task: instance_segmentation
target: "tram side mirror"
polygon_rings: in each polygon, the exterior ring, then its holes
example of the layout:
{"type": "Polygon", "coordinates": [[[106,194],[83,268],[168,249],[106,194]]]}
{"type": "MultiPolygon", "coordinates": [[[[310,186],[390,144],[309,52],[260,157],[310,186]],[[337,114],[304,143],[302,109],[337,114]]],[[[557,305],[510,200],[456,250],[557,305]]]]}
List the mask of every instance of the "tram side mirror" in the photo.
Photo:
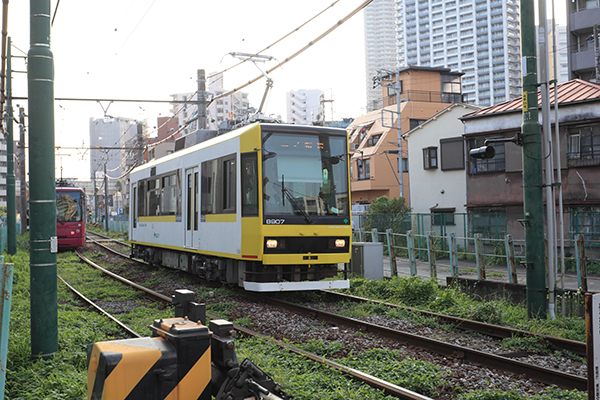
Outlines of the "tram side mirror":
{"type": "Polygon", "coordinates": [[[493,158],[495,155],[495,151],[494,147],[487,145],[489,146],[484,146],[477,148],[471,149],[470,152],[470,156],[471,158],[480,159],[486,159],[493,158]]]}

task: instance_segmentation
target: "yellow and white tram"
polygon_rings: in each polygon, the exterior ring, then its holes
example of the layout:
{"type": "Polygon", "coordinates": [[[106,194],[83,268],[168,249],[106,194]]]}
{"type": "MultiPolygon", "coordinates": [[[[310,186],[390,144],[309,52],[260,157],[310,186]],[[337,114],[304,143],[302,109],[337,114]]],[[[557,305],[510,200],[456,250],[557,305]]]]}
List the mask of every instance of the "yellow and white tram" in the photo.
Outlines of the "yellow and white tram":
{"type": "Polygon", "coordinates": [[[342,265],[349,263],[351,234],[349,184],[348,143],[346,130],[309,126],[255,123],[224,134],[140,166],[131,172],[130,221],[129,237],[133,247],[133,256],[152,263],[191,272],[207,279],[239,285],[250,291],[310,290],[328,288],[348,288],[348,279],[335,280],[342,265]]]}

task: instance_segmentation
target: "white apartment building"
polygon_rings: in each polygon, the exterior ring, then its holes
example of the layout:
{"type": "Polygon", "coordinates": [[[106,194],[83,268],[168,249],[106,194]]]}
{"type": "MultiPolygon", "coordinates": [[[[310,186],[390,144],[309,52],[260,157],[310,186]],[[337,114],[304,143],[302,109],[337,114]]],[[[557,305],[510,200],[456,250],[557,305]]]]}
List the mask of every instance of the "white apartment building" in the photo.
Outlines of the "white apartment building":
{"type": "Polygon", "coordinates": [[[287,122],[291,124],[311,125],[315,122],[322,122],[324,119],[324,108],[323,106],[324,94],[321,90],[315,89],[310,90],[290,91],[286,93],[287,122]]]}
{"type": "Polygon", "coordinates": [[[462,83],[463,98],[465,102],[487,106],[496,104],[521,96],[521,68],[519,4],[518,0],[396,0],[396,14],[398,45],[398,61],[401,66],[413,65],[449,68],[453,71],[463,72],[462,83]]]}
{"type": "MultiPolygon", "coordinates": [[[[230,95],[212,102],[207,109],[207,124],[206,129],[217,130],[222,122],[229,120],[243,119],[249,112],[248,92],[237,92],[230,95]]],[[[171,95],[172,99],[180,103],[173,103],[173,107],[170,111],[179,118],[179,125],[183,127],[188,121],[193,120],[190,124],[181,130],[182,135],[186,135],[198,129],[197,114],[198,107],[197,102],[198,97],[196,92],[190,92],[171,95]],[[188,103],[181,103],[181,101],[191,101],[188,103]]],[[[227,92],[224,88],[223,81],[223,73],[217,74],[209,74],[207,78],[207,87],[206,91],[210,93],[211,97],[215,97],[227,92]]]]}
{"type": "Polygon", "coordinates": [[[371,4],[364,9],[365,60],[366,85],[367,103],[367,112],[383,108],[382,101],[383,103],[381,87],[373,88],[372,78],[376,75],[378,70],[385,69],[393,71],[397,69],[397,55],[395,13],[395,0],[374,0],[371,4]]]}
{"type": "Polygon", "coordinates": [[[126,173],[133,164],[137,155],[137,151],[135,149],[137,145],[137,130],[138,120],[116,117],[106,117],[104,118],[90,118],[90,171],[92,176],[96,175],[101,176],[104,170],[105,163],[108,177],[119,177],[126,173]]]}

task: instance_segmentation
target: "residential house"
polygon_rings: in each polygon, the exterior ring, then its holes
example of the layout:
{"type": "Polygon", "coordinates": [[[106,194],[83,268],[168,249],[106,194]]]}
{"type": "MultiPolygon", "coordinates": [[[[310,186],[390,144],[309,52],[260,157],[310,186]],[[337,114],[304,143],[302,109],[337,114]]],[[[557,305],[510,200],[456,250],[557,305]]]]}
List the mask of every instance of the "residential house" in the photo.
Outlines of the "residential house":
{"type": "Polygon", "coordinates": [[[459,117],[480,109],[481,107],[460,103],[454,103],[415,128],[404,134],[408,147],[408,175],[411,182],[409,204],[416,219],[413,224],[419,233],[434,231],[443,236],[453,232],[459,237],[463,237],[466,227],[466,176],[465,172],[466,160],[463,135],[464,127],[459,117]]]}
{"type": "Polygon", "coordinates": [[[402,153],[402,183],[404,200],[409,198],[408,158],[405,140],[400,139],[397,128],[399,115],[401,132],[407,132],[440,112],[450,104],[461,101],[461,72],[451,72],[448,68],[407,67],[400,70],[398,75],[384,76],[382,80],[384,109],[376,110],[355,119],[347,128],[350,136],[351,166],[351,191],[352,201],[356,203],[369,203],[381,196],[392,198],[398,197],[400,193],[400,178],[398,174],[398,152],[402,153]],[[400,92],[396,93],[395,87],[400,87],[400,92]],[[397,76],[401,82],[396,84],[397,76]]]}
{"type": "MultiPolygon", "coordinates": [[[[558,85],[558,115],[560,143],[552,144],[560,153],[562,183],[561,187],[565,214],[564,224],[566,238],[575,233],[585,233],[588,239],[600,239],[600,84],[577,79],[558,85]]],[[[495,157],[487,159],[468,159],[466,180],[467,196],[467,211],[472,217],[470,221],[470,234],[477,233],[496,235],[511,233],[517,239],[523,239],[524,231],[519,220],[523,218],[523,191],[522,148],[511,142],[493,143],[495,157]]],[[[522,99],[516,99],[468,114],[461,118],[464,124],[464,136],[468,150],[483,146],[485,139],[512,138],[521,131],[522,119],[522,99]]],[[[550,116],[552,132],[556,129],[553,109],[550,116]]],[[[554,105],[553,89],[549,101],[554,105]]],[[[539,105],[542,98],[538,95],[539,105]]],[[[543,157],[552,156],[546,153],[543,157]]]]}

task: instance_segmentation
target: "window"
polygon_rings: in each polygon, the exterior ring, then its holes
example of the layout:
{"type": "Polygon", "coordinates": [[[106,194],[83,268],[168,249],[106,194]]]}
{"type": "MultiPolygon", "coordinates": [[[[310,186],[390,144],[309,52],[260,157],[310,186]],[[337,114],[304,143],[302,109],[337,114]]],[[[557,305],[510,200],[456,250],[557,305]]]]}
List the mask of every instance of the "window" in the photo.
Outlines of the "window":
{"type": "Polygon", "coordinates": [[[571,235],[583,234],[586,240],[600,240],[600,207],[588,207],[580,206],[578,207],[572,207],[569,211],[569,227],[571,235]]]}
{"type": "Polygon", "coordinates": [[[412,119],[412,117],[409,121],[409,125],[410,125],[409,129],[411,130],[422,124],[427,121],[424,119],[412,119]]]}
{"type": "Polygon", "coordinates": [[[376,145],[380,139],[381,138],[381,134],[371,136],[368,140],[367,138],[366,147],[371,147],[376,145]]]}
{"type": "Polygon", "coordinates": [[[138,216],[154,216],[181,215],[179,192],[181,186],[179,170],[158,176],[154,176],[146,180],[142,180],[138,182],[137,193],[137,210],[138,216]]]}
{"type": "Polygon", "coordinates": [[[426,147],[428,148],[423,148],[423,165],[424,169],[437,169],[437,147],[426,147]]]}
{"type": "Polygon", "coordinates": [[[241,189],[243,194],[242,199],[242,216],[246,217],[249,216],[258,216],[258,183],[257,154],[253,152],[251,153],[246,153],[241,155],[241,189]]]}
{"type": "Polygon", "coordinates": [[[453,138],[449,139],[440,139],[441,170],[464,170],[465,165],[464,146],[464,142],[462,138],[453,138]]]}
{"type": "Polygon", "coordinates": [[[162,215],[177,215],[178,197],[178,182],[179,174],[174,173],[169,175],[162,177],[162,186],[160,204],[161,204],[160,213],[162,215]]]}
{"type": "Polygon", "coordinates": [[[236,163],[235,154],[231,155],[207,161],[202,163],[201,172],[201,215],[209,214],[236,213],[236,163]]]}
{"type": "Polygon", "coordinates": [[[474,209],[469,212],[468,218],[469,220],[469,234],[473,235],[480,232],[484,237],[491,238],[500,238],[505,236],[507,232],[507,222],[506,211],[503,209],[474,209]]]}
{"type": "Polygon", "coordinates": [[[591,125],[593,126],[573,127],[568,129],[569,137],[568,142],[569,146],[567,152],[570,166],[575,166],[596,165],[600,164],[600,125],[591,125]]]}
{"type": "Polygon", "coordinates": [[[361,180],[365,180],[370,179],[370,159],[366,158],[366,159],[359,158],[358,160],[357,158],[357,163],[358,179],[361,180]]]}
{"type": "Polygon", "coordinates": [[[440,226],[455,225],[455,220],[454,216],[455,208],[431,208],[430,211],[432,215],[432,225],[436,226],[440,226]]]}

